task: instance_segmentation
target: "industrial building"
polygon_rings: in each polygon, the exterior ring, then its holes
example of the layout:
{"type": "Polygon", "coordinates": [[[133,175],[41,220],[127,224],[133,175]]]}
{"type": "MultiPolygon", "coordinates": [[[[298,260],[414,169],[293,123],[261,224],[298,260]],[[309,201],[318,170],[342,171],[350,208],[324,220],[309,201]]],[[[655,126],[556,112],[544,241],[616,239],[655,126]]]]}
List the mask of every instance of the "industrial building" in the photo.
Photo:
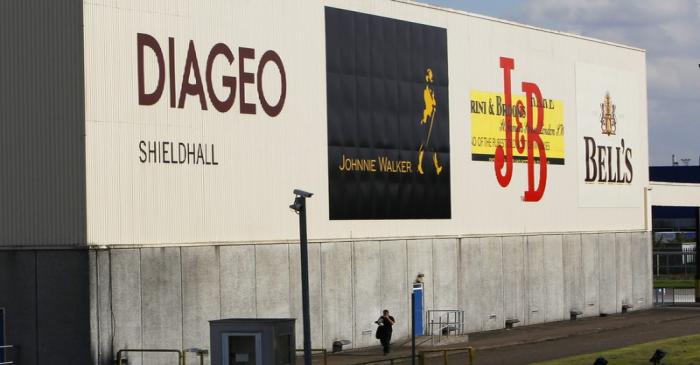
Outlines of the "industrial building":
{"type": "MultiPolygon", "coordinates": [[[[523,325],[568,319],[572,310],[589,317],[652,306],[650,214],[645,53],[642,49],[403,0],[227,1],[8,0],[0,2],[1,158],[4,173],[0,179],[0,301],[6,343],[21,346],[22,364],[110,364],[119,348],[209,348],[209,321],[225,318],[301,318],[298,217],[289,209],[295,187],[315,193],[307,202],[310,258],[312,346],[330,349],[335,340],[350,340],[349,349],[376,345],[373,322],[386,307],[396,319],[395,340],[409,336],[410,289],[416,275],[424,274],[425,308],[463,310],[467,333],[502,328],[510,318],[523,325]]],[[[167,364],[167,356],[133,354],[128,364],[167,364]]],[[[296,343],[303,341],[300,319],[296,327],[296,343]]]]}

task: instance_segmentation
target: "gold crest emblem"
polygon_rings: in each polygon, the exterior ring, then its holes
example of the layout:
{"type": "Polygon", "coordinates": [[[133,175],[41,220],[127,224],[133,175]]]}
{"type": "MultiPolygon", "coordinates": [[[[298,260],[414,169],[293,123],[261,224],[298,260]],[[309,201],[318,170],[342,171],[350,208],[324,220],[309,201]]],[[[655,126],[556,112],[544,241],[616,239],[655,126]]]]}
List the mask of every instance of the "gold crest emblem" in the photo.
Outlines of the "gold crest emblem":
{"type": "Polygon", "coordinates": [[[611,99],[609,93],[606,93],[604,100],[604,102],[600,104],[601,108],[601,117],[600,119],[602,134],[608,135],[608,136],[616,134],[616,118],[615,113],[616,105],[612,104],[611,99]]]}

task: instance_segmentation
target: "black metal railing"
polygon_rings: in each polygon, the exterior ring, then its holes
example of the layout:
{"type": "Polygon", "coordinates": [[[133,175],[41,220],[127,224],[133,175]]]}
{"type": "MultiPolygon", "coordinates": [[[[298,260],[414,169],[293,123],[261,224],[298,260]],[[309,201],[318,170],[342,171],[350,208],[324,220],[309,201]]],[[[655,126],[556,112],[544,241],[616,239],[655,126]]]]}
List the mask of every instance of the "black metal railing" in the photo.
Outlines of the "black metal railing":
{"type": "Polygon", "coordinates": [[[177,365],[184,365],[184,359],[183,352],[179,350],[175,349],[121,349],[117,352],[116,359],[116,365],[126,365],[127,360],[122,355],[130,352],[143,353],[171,353],[177,355],[177,365]]]}
{"type": "MultiPolygon", "coordinates": [[[[475,350],[471,347],[460,347],[458,348],[448,348],[428,350],[422,350],[415,358],[420,365],[433,364],[437,364],[448,365],[452,355],[467,354],[468,365],[475,365],[475,350]]],[[[381,364],[392,365],[412,362],[412,356],[405,356],[361,362],[353,365],[377,365],[381,364]]]]}
{"type": "Polygon", "coordinates": [[[696,269],[695,256],[695,252],[691,251],[687,252],[671,252],[655,251],[652,258],[653,272],[655,277],[672,276],[676,276],[680,275],[685,276],[691,276],[695,274],[696,269]]]}
{"type": "Polygon", "coordinates": [[[2,345],[0,348],[0,365],[14,365],[19,364],[19,347],[14,345],[2,345]],[[12,356],[7,355],[11,353],[12,356]],[[13,359],[9,360],[10,357],[13,359]]]}
{"type": "Polygon", "coordinates": [[[653,296],[654,304],[659,306],[679,304],[686,303],[695,303],[695,288],[654,288],[653,296]]]}

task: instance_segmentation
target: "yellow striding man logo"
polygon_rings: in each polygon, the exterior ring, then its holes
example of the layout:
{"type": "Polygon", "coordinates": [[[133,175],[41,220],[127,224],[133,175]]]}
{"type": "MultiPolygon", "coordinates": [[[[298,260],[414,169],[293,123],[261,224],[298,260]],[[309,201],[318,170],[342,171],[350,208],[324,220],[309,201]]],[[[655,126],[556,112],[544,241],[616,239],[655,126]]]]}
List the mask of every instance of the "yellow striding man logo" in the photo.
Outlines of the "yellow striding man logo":
{"type": "Polygon", "coordinates": [[[611,99],[609,93],[606,93],[603,104],[601,102],[601,119],[600,119],[602,134],[608,135],[608,136],[616,134],[616,118],[615,113],[616,105],[612,104],[611,99]]]}
{"type": "MultiPolygon", "coordinates": [[[[437,103],[434,91],[431,87],[433,80],[433,72],[429,67],[425,73],[426,86],[423,92],[424,101],[425,105],[422,118],[419,124],[422,125],[428,124],[428,129],[427,134],[420,146],[418,152],[418,165],[417,169],[420,175],[424,175],[423,164],[424,151],[429,148],[429,144],[432,131],[435,120],[435,116],[437,109],[437,103]]],[[[438,160],[437,152],[433,150],[433,163],[435,167],[435,171],[438,176],[441,173],[443,169],[438,160]]]]}

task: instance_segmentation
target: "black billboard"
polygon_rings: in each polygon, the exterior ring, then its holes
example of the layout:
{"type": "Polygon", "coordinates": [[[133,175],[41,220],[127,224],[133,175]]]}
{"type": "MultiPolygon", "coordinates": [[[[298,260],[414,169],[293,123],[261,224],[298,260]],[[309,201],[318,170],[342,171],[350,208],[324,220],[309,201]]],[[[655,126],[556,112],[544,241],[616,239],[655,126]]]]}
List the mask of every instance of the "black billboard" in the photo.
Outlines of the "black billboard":
{"type": "Polygon", "coordinates": [[[326,7],[325,12],[329,182],[329,215],[332,220],[355,219],[447,219],[451,217],[450,183],[447,36],[447,29],[361,13],[326,7]]]}

